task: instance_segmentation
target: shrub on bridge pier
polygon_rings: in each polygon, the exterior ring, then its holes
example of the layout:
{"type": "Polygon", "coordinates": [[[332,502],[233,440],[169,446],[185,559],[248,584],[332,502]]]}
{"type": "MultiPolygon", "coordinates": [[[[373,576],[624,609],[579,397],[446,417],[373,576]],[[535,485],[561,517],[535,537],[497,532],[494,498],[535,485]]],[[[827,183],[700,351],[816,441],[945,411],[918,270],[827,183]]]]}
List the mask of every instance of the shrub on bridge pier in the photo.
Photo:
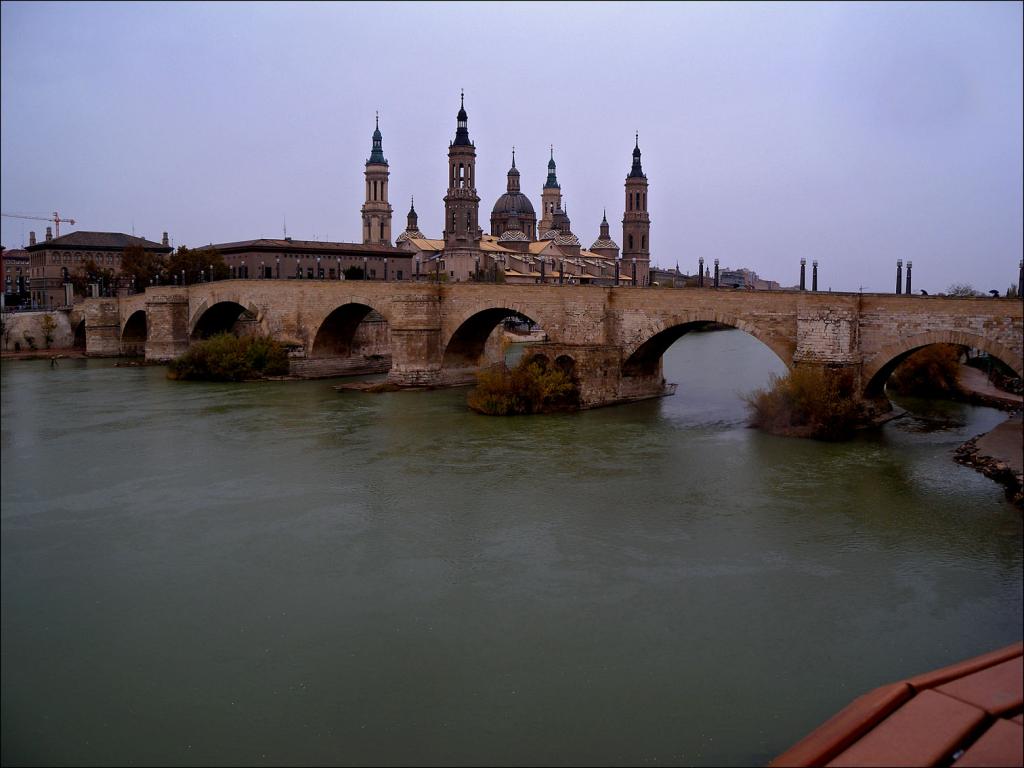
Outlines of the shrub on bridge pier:
{"type": "Polygon", "coordinates": [[[289,369],[287,353],[283,346],[267,336],[253,336],[237,337],[228,333],[223,333],[192,345],[184,355],[171,362],[167,378],[185,380],[234,381],[254,380],[268,376],[286,375],[289,369]]]}
{"type": "Polygon", "coordinates": [[[488,415],[521,415],[560,412],[577,410],[579,406],[579,390],[571,376],[559,367],[546,365],[540,360],[523,358],[512,370],[502,364],[477,373],[477,385],[468,393],[467,402],[472,410],[488,415]]]}
{"type": "Polygon", "coordinates": [[[754,391],[745,398],[751,410],[751,425],[773,434],[829,440],[848,439],[857,427],[867,421],[864,406],[856,391],[853,377],[849,372],[809,366],[796,368],[783,377],[773,376],[769,388],[754,391]]]}

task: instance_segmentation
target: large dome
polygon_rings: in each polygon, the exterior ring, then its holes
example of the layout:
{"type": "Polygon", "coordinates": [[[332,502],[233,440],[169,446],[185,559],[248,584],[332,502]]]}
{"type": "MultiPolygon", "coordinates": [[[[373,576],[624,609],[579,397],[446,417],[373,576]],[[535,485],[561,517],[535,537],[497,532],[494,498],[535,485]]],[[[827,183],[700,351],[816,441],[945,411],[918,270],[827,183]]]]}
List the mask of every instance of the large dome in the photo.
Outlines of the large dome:
{"type": "Polygon", "coordinates": [[[492,210],[492,215],[501,214],[508,214],[515,210],[519,216],[535,216],[534,209],[528,197],[522,193],[509,193],[507,192],[499,197],[492,210]]]}

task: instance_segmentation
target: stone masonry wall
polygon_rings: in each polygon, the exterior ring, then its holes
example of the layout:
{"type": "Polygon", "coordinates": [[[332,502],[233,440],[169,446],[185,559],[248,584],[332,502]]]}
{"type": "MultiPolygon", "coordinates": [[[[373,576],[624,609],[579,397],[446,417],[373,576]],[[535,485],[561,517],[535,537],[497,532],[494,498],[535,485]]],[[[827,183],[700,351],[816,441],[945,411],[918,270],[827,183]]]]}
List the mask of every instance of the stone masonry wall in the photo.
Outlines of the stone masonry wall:
{"type": "Polygon", "coordinates": [[[52,310],[50,311],[13,312],[4,313],[4,325],[2,342],[4,351],[29,350],[31,346],[26,336],[31,337],[37,349],[67,349],[74,346],[74,332],[69,316],[69,310],[52,310]],[[43,325],[44,319],[48,315],[54,323],[51,333],[53,341],[47,346],[43,325]]]}

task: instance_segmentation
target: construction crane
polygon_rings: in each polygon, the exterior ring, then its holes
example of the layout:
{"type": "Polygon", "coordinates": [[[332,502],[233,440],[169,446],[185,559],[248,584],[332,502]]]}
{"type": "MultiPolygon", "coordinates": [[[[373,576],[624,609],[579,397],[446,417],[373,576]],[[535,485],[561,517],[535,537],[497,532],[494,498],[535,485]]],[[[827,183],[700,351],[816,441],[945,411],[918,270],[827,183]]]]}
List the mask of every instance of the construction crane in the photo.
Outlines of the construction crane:
{"type": "Polygon", "coordinates": [[[52,221],[55,226],[55,236],[60,237],[60,226],[61,222],[65,222],[75,226],[76,220],[69,218],[61,218],[56,210],[51,217],[47,217],[31,215],[15,214],[9,214],[5,213],[1,214],[3,217],[27,219],[48,221],[52,221]]]}

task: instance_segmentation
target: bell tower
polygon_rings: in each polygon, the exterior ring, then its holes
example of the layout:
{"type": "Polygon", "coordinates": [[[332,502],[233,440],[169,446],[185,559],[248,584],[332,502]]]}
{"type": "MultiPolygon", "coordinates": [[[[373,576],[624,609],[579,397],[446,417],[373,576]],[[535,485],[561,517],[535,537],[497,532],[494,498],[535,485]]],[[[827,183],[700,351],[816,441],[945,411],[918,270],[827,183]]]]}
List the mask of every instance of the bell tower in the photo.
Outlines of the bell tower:
{"type": "Polygon", "coordinates": [[[463,95],[457,117],[457,131],[454,141],[449,144],[449,186],[445,199],[445,216],[444,237],[446,250],[464,248],[476,249],[483,234],[478,225],[479,198],[475,186],[475,164],[476,156],[475,145],[470,141],[468,133],[468,117],[464,107],[463,95]]]}
{"type": "Polygon", "coordinates": [[[550,149],[551,154],[548,166],[547,179],[542,190],[542,214],[538,229],[538,236],[543,238],[544,234],[553,228],[554,215],[556,211],[561,209],[561,192],[556,173],[556,166],[553,156],[553,144],[550,149]]]}
{"type": "Polygon", "coordinates": [[[633,263],[636,263],[636,286],[645,286],[649,284],[650,247],[649,239],[650,223],[647,198],[648,182],[641,165],[641,152],[639,148],[637,134],[633,157],[632,168],[625,181],[625,204],[623,221],[622,268],[626,275],[633,277],[633,263]]]}
{"type": "Polygon", "coordinates": [[[365,201],[362,208],[363,244],[374,244],[391,245],[392,208],[388,201],[388,182],[389,174],[388,163],[382,151],[382,135],[379,129],[379,115],[372,138],[372,151],[365,167],[365,201]]]}

